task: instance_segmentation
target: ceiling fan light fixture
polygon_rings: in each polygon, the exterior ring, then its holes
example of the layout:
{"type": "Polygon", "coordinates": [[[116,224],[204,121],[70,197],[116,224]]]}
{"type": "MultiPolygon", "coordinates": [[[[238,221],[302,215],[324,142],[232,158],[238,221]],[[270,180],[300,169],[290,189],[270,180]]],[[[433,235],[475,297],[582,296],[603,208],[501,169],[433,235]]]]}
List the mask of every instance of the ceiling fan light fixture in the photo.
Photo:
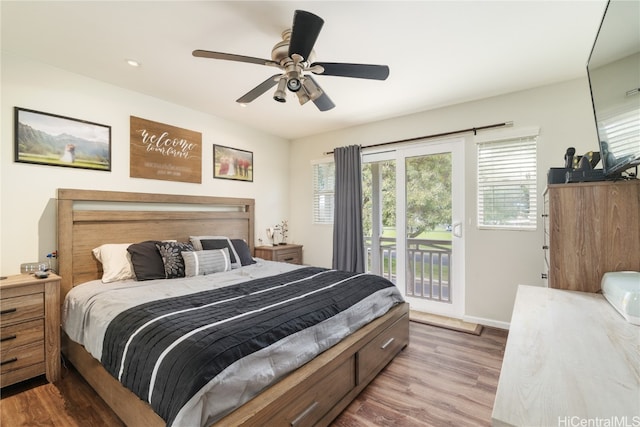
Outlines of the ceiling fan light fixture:
{"type": "Polygon", "coordinates": [[[273,99],[277,101],[282,103],[286,102],[286,94],[287,80],[285,77],[281,77],[279,81],[278,80],[278,85],[273,97],[273,99]]]}
{"type": "Polygon", "coordinates": [[[282,32],[282,40],[272,47],[271,59],[197,49],[192,52],[193,56],[198,57],[239,62],[275,67],[280,70],[278,74],[273,75],[236,100],[239,104],[245,104],[251,102],[277,85],[273,98],[279,102],[286,102],[286,90],[295,93],[301,105],[311,100],[320,111],[328,111],[336,106],[309,73],[328,76],[334,76],[376,80],[386,80],[389,75],[389,67],[384,65],[332,62],[315,62],[315,55],[314,46],[324,23],[323,19],[313,13],[302,10],[295,10],[292,27],[282,32]]]}
{"type": "Polygon", "coordinates": [[[303,68],[301,64],[302,57],[299,55],[294,55],[293,59],[286,62],[285,67],[285,73],[287,80],[287,87],[290,91],[294,92],[298,92],[302,86],[303,74],[302,72],[303,68]]]}
{"type": "Polygon", "coordinates": [[[289,90],[293,92],[298,92],[302,86],[302,84],[299,78],[297,77],[291,77],[293,78],[288,78],[286,82],[286,85],[289,90]]]}
{"type": "Polygon", "coordinates": [[[305,90],[300,90],[302,91],[298,91],[296,94],[298,98],[300,105],[304,105],[307,102],[311,100],[311,99],[305,90]]]}
{"type": "Polygon", "coordinates": [[[321,90],[312,79],[308,78],[303,78],[303,88],[305,93],[309,98],[310,100],[314,101],[323,94],[322,88],[321,90]]]}

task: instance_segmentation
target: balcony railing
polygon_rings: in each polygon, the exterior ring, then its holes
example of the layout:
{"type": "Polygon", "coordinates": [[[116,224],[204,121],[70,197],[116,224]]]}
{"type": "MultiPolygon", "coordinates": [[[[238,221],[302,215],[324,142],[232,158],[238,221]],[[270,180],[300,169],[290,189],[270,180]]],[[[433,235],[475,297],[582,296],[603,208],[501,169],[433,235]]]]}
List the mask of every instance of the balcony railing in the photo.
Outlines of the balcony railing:
{"type": "MultiPolygon", "coordinates": [[[[408,264],[406,270],[406,283],[405,292],[407,296],[450,303],[451,299],[451,241],[445,240],[411,239],[407,239],[407,248],[408,264]]],[[[380,267],[373,271],[373,249],[371,237],[365,237],[365,248],[367,252],[367,272],[381,275],[396,284],[397,268],[397,256],[396,239],[381,237],[379,241],[379,257],[380,267]]]]}

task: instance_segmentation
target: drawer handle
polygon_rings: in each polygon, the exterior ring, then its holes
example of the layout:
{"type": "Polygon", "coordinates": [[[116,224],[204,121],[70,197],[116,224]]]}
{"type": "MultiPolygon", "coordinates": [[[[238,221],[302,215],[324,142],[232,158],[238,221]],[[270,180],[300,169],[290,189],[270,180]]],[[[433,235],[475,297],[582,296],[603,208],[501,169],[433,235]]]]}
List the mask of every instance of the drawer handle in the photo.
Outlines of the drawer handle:
{"type": "Polygon", "coordinates": [[[315,401],[297,417],[290,423],[290,426],[293,427],[297,426],[304,418],[318,406],[319,402],[315,401]]]}
{"type": "Polygon", "coordinates": [[[292,257],[288,258],[285,258],[284,261],[286,262],[294,260],[294,258],[292,257]]]}
{"type": "Polygon", "coordinates": [[[17,338],[17,335],[13,334],[5,337],[0,338],[0,342],[3,342],[15,339],[17,338]]]}
{"type": "Polygon", "coordinates": [[[7,309],[0,311],[0,315],[2,315],[12,313],[17,311],[17,308],[14,307],[14,308],[7,309]]]}
{"type": "Polygon", "coordinates": [[[381,346],[381,350],[382,348],[383,350],[387,348],[387,347],[396,339],[392,337],[381,346]]]}
{"type": "Polygon", "coordinates": [[[13,357],[13,358],[0,362],[0,366],[4,366],[2,365],[13,363],[18,361],[17,357],[13,357]]]}

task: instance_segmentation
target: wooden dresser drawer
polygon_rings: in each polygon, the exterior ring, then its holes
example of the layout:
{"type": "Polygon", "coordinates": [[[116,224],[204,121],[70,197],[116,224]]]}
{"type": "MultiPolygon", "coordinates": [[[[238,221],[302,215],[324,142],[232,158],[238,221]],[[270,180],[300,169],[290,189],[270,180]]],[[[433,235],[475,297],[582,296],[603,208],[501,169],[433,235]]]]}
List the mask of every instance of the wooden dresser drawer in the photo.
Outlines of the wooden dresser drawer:
{"type": "Polygon", "coordinates": [[[44,340],[44,319],[39,319],[7,326],[3,326],[0,330],[0,360],[4,360],[6,352],[17,347],[44,340]]]}
{"type": "Polygon", "coordinates": [[[283,250],[276,253],[274,261],[290,263],[295,264],[301,264],[302,262],[301,255],[301,251],[298,249],[292,249],[290,250],[283,250]]]}
{"type": "Polygon", "coordinates": [[[286,407],[285,410],[277,414],[273,420],[270,420],[270,424],[276,426],[290,426],[295,427],[308,426],[312,426],[319,420],[339,401],[355,386],[355,362],[353,357],[351,357],[339,366],[339,367],[306,391],[301,394],[286,407]]]}
{"type": "Polygon", "coordinates": [[[38,375],[45,373],[45,365],[44,340],[27,345],[13,348],[3,352],[0,362],[0,372],[2,376],[1,383],[3,387],[32,377],[38,375]]]}
{"type": "Polygon", "coordinates": [[[0,321],[3,326],[23,321],[40,318],[44,317],[44,296],[41,292],[40,293],[32,294],[10,298],[5,298],[0,301],[0,321]]]}
{"type": "Polygon", "coordinates": [[[259,246],[255,248],[255,256],[266,260],[296,264],[303,264],[303,245],[287,244],[286,245],[266,246],[259,246]]]}
{"type": "Polygon", "coordinates": [[[364,381],[368,381],[370,376],[374,375],[394,357],[409,341],[409,328],[407,327],[408,317],[405,315],[367,344],[357,353],[357,385],[364,381]]]}

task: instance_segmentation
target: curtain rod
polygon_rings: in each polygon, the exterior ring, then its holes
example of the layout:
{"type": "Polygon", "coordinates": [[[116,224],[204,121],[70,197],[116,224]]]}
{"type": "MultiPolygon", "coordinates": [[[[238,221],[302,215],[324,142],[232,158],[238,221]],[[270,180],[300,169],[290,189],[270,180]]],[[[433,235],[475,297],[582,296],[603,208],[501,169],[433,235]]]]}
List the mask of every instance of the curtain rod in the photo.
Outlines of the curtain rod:
{"type": "MultiPolygon", "coordinates": [[[[513,122],[511,121],[501,123],[476,127],[465,129],[447,132],[442,133],[410,138],[399,140],[369,145],[361,147],[364,149],[397,144],[416,141],[419,140],[428,139],[452,135],[470,132],[473,132],[475,136],[479,130],[484,130],[493,128],[504,127],[508,127],[513,126],[513,122]]],[[[334,153],[333,151],[323,153],[326,155],[330,155],[334,153]]]]}

